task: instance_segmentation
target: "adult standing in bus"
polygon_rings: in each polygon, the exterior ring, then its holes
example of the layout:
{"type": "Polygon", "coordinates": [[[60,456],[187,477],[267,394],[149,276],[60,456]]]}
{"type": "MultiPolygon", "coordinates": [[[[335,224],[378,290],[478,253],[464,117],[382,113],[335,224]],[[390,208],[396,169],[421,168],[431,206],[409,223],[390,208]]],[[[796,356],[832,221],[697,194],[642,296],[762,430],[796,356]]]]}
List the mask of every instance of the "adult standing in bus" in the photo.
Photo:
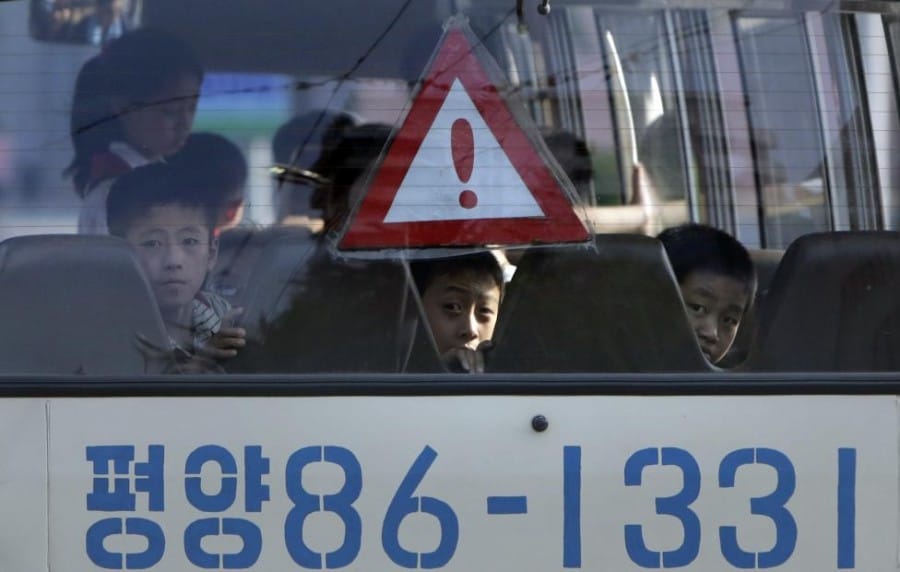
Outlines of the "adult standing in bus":
{"type": "Polygon", "coordinates": [[[119,176],[141,166],[162,161],[184,145],[191,131],[204,70],[193,50],[179,38],[160,30],[142,29],[125,35],[111,42],[105,50],[84,64],[78,75],[74,92],[71,119],[71,136],[76,155],[63,174],[72,177],[76,192],[84,199],[78,219],[79,232],[85,234],[106,234],[106,198],[113,181],[119,176]]]}

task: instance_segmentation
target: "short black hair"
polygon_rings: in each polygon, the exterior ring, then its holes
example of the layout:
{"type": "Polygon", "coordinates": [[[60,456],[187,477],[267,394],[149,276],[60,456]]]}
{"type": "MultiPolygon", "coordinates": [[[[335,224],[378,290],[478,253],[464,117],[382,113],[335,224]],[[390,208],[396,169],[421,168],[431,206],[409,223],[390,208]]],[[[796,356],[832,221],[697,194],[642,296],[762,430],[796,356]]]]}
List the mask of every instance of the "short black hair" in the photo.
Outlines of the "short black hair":
{"type": "Polygon", "coordinates": [[[500,295],[501,301],[505,290],[505,282],[502,268],[496,256],[489,252],[476,253],[445,258],[417,260],[410,262],[410,270],[418,292],[421,297],[427,289],[438,277],[468,273],[489,277],[500,288],[500,295]]]}
{"type": "MultiPolygon", "coordinates": [[[[242,191],[248,179],[248,165],[243,153],[236,143],[219,134],[207,132],[198,132],[190,135],[182,148],[167,160],[168,164],[196,172],[198,176],[208,180],[207,188],[212,192],[220,194],[238,189],[242,191]]],[[[222,195],[223,201],[231,197],[222,195]]]]}
{"type": "Polygon", "coordinates": [[[140,167],[118,178],[112,186],[106,202],[107,224],[111,235],[124,238],[135,221],[146,214],[153,207],[169,205],[176,205],[203,210],[205,223],[211,235],[217,222],[218,212],[217,203],[205,187],[197,183],[197,179],[189,171],[167,164],[161,163],[140,167]]]}
{"type": "Polygon", "coordinates": [[[322,154],[310,169],[328,179],[332,182],[333,192],[346,192],[366,171],[380,155],[391,134],[392,128],[389,124],[369,123],[346,128],[330,147],[324,149],[322,154]]]}
{"type": "Polygon", "coordinates": [[[293,118],[281,126],[276,132],[272,140],[272,150],[275,161],[279,163],[289,163],[293,158],[295,165],[305,169],[309,168],[322,151],[331,149],[336,143],[345,129],[352,127],[358,123],[357,119],[348,112],[321,110],[306,113],[293,118]],[[295,152],[298,156],[294,157],[295,152]]]}
{"type": "Polygon", "coordinates": [[[734,278],[745,285],[752,301],[756,288],[756,273],[754,264],[748,252],[740,242],[724,231],[702,224],[689,223],[664,230],[657,237],[662,243],[679,284],[683,283],[691,273],[703,271],[734,278]]]}
{"type": "Polygon", "coordinates": [[[323,149],[323,153],[311,168],[312,171],[327,179],[329,183],[317,187],[311,199],[311,207],[322,209],[327,197],[333,204],[342,205],[334,215],[336,223],[340,218],[347,216],[354,205],[350,204],[352,186],[362,177],[378,158],[390,136],[392,128],[386,124],[371,123],[346,128],[330,149],[323,149]]]}

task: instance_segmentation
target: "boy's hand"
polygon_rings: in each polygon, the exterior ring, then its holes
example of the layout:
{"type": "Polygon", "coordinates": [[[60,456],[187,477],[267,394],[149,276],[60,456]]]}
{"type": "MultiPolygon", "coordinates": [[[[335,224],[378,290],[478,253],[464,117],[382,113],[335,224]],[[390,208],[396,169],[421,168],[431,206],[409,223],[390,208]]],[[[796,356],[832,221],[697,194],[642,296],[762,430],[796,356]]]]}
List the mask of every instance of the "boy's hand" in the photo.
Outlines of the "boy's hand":
{"type": "Polygon", "coordinates": [[[478,345],[476,349],[465,347],[454,348],[444,353],[441,357],[441,362],[448,371],[456,373],[484,373],[485,365],[485,354],[493,348],[493,344],[490,340],[486,340],[478,345]]]}
{"type": "Polygon", "coordinates": [[[221,373],[225,373],[221,366],[212,358],[201,355],[193,354],[187,360],[181,361],[175,366],[175,372],[182,374],[198,374],[221,373]]]}
{"type": "Polygon", "coordinates": [[[233,319],[242,313],[243,308],[234,308],[223,316],[222,326],[218,332],[210,337],[203,346],[197,349],[197,353],[205,357],[213,359],[226,359],[236,357],[239,349],[246,346],[246,331],[242,328],[233,326],[233,319]]]}
{"type": "Polygon", "coordinates": [[[243,348],[246,344],[246,332],[243,328],[235,327],[222,327],[220,331],[208,339],[204,345],[197,349],[197,353],[206,357],[214,359],[225,359],[237,356],[239,349],[243,348]]]}

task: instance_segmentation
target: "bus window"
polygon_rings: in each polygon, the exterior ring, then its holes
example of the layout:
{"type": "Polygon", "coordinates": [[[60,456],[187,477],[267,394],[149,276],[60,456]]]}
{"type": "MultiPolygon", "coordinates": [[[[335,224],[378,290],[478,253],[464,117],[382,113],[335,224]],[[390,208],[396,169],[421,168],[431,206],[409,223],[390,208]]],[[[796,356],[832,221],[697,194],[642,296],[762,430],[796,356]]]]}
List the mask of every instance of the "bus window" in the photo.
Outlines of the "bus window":
{"type": "MultiPolygon", "coordinates": [[[[583,197],[590,205],[605,206],[644,205],[644,217],[652,219],[637,227],[651,233],[654,228],[689,220],[689,194],[694,194],[687,166],[695,162],[692,149],[686,148],[683,93],[673,60],[671,38],[674,33],[664,12],[643,13],[576,6],[563,8],[550,17],[551,36],[546,43],[548,74],[554,78],[558,104],[556,122],[585,139],[593,166],[593,191],[583,197]]],[[[600,232],[630,231],[626,208],[620,208],[621,217],[598,217],[596,229],[600,232]]],[[[615,209],[595,211],[613,213],[615,209]]]]}
{"type": "MultiPolygon", "coordinates": [[[[131,1],[127,27],[98,39],[46,33],[48,7],[94,6],[89,0],[0,2],[0,105],[0,241],[22,235],[75,234],[82,201],[62,174],[73,157],[72,111],[75,82],[85,63],[109,54],[121,39],[152,28],[179,37],[202,62],[204,77],[192,131],[223,136],[238,145],[248,164],[243,225],[214,232],[204,289],[240,308],[248,349],[227,373],[393,373],[441,371],[406,264],[412,260],[462,254],[443,237],[411,248],[351,250],[338,245],[348,219],[357,214],[391,148],[406,148],[404,169],[430,133],[451,158],[417,180],[461,185],[458,193],[415,195],[402,209],[427,211],[413,222],[458,229],[468,220],[502,228],[511,219],[486,197],[504,185],[482,177],[485,134],[499,141],[511,133],[491,122],[464,85],[453,97],[470,98],[478,118],[422,126],[414,140],[399,137],[424,87],[445,27],[461,20],[500,97],[515,109],[516,134],[535,149],[528,161],[544,164],[572,204],[561,210],[585,223],[583,241],[575,246],[537,236],[528,224],[509,224],[521,240],[506,252],[507,303],[501,306],[497,330],[508,342],[489,371],[510,373],[577,371],[581,373],[709,370],[697,352],[670,361],[668,348],[693,347],[671,262],[653,238],[664,228],[688,221],[707,224],[734,235],[768,265],[759,275],[754,316],[769,333],[768,296],[802,298],[804,289],[788,284],[803,272],[780,269],[779,260],[803,235],[806,254],[786,254],[787,266],[801,265],[822,252],[848,266],[857,258],[877,267],[892,241],[822,238],[848,232],[885,232],[900,228],[898,56],[900,4],[876,1],[831,7],[827,2],[652,0],[635,3],[596,0],[556,1],[546,15],[515,0],[379,2],[366,11],[352,0],[312,3],[289,0],[232,1],[210,10],[208,3],[173,0],[131,1]],[[499,209],[491,216],[469,217],[477,205],[499,209]]],[[[881,273],[869,269],[833,272],[817,298],[820,312],[848,313],[842,306],[869,291],[858,284],[881,273]]],[[[128,100],[116,91],[98,125],[112,133],[141,111],[179,107],[150,97],[128,100]]],[[[893,327],[891,278],[884,278],[869,303],[877,322],[893,327]]],[[[532,219],[562,221],[528,202],[541,192],[526,187],[513,205],[532,219]]],[[[160,156],[132,147],[131,159],[176,167],[175,151],[160,156]]],[[[753,352],[753,332],[744,331],[732,363],[753,352]]],[[[120,147],[109,141],[96,162],[101,168],[120,147]]],[[[485,239],[470,248],[482,251],[511,244],[485,239]]],[[[0,283],[17,271],[0,259],[0,283]]],[[[100,258],[90,240],[83,245],[86,259],[100,258]]],[[[103,85],[110,90],[126,79],[121,74],[103,85]]],[[[850,319],[838,328],[863,327],[850,319]]]]}
{"type": "Polygon", "coordinates": [[[885,16],[878,13],[858,13],[853,15],[859,32],[860,55],[868,100],[868,109],[873,127],[874,154],[877,164],[882,212],[886,228],[895,229],[900,228],[900,165],[893,150],[900,142],[900,104],[897,99],[900,94],[896,69],[891,63],[891,49],[894,49],[894,59],[896,63],[896,46],[886,34],[885,16]]]}
{"type": "Polygon", "coordinates": [[[818,53],[827,52],[829,59],[820,62],[825,69],[820,70],[821,97],[820,102],[823,117],[828,179],[833,199],[834,227],[839,230],[874,229],[882,226],[879,196],[879,185],[870,118],[861,63],[858,29],[851,15],[828,15],[822,21],[822,31],[811,30],[811,39],[816,42],[818,53]]]}
{"type": "Polygon", "coordinates": [[[823,170],[823,152],[820,123],[816,111],[816,93],[805,26],[801,18],[772,18],[741,16],[735,21],[748,103],[757,181],[764,215],[763,226],[766,246],[781,248],[802,234],[830,228],[827,192],[823,170]]]}
{"type": "Polygon", "coordinates": [[[896,17],[891,19],[886,18],[886,27],[889,35],[891,54],[896,77],[896,72],[900,67],[900,21],[896,17]]]}
{"type": "Polygon", "coordinates": [[[278,127],[289,119],[292,107],[290,88],[292,77],[284,75],[237,73],[207,73],[203,84],[193,131],[220,133],[239,144],[249,163],[249,176],[245,192],[244,224],[271,224],[274,219],[272,187],[268,171],[273,162],[270,142],[278,127]]]}
{"type": "MultiPolygon", "coordinates": [[[[623,90],[628,101],[615,102],[616,111],[630,110],[630,117],[622,113],[617,113],[618,130],[622,139],[632,135],[634,142],[619,141],[622,152],[634,145],[633,155],[646,171],[653,200],[662,204],[676,200],[685,208],[685,159],[679,134],[680,121],[678,116],[676,79],[671,60],[672,56],[667,39],[669,35],[662,12],[640,16],[610,12],[599,12],[596,16],[598,29],[602,31],[608,61],[618,60],[613,69],[620,67],[618,85],[613,84],[613,90],[623,90]]],[[[625,171],[625,191],[621,195],[621,203],[635,201],[633,184],[625,171]]],[[[687,211],[674,214],[672,222],[687,219],[687,211]]]]}

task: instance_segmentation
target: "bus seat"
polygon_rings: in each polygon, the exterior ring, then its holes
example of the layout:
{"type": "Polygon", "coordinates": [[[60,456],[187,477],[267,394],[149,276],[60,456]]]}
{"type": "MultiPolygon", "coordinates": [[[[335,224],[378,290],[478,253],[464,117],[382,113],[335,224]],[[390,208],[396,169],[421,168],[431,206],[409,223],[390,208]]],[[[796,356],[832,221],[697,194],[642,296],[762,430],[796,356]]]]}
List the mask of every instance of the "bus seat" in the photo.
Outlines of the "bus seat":
{"type": "Polygon", "coordinates": [[[104,236],[39,235],[9,238],[0,245],[0,321],[4,326],[0,335],[0,363],[5,374],[53,374],[128,375],[159,372],[163,365],[139,349],[138,337],[142,336],[153,348],[168,348],[168,339],[151,290],[129,246],[121,239],[104,236]]]}
{"type": "Polygon", "coordinates": [[[775,276],[760,312],[758,335],[746,368],[755,371],[869,371],[896,370],[900,364],[900,297],[900,232],[831,232],[803,236],[790,245],[775,276]]]}
{"type": "Polygon", "coordinates": [[[414,349],[422,343],[422,336],[417,334],[418,312],[402,266],[398,261],[347,260],[334,257],[322,248],[315,248],[308,260],[293,276],[276,303],[276,307],[284,309],[283,313],[264,329],[259,343],[248,345],[229,366],[229,371],[297,373],[397,373],[407,371],[442,371],[437,356],[433,350],[430,364],[427,351],[414,349]]]}
{"type": "Polygon", "coordinates": [[[757,290],[753,304],[743,318],[735,340],[731,348],[724,358],[717,364],[724,368],[731,368],[739,366],[745,362],[752,346],[758,327],[758,321],[759,309],[764,301],[778,266],[784,254],[784,250],[776,249],[749,249],[750,256],[754,263],[757,276],[757,290]]]}
{"type": "Polygon", "coordinates": [[[661,244],[655,239],[638,235],[611,235],[595,235],[594,247],[574,246],[562,248],[531,249],[522,257],[501,309],[494,337],[495,347],[488,360],[488,370],[492,372],[654,372],[709,371],[710,367],[702,355],[686,317],[676,282],[661,244]]]}
{"type": "Polygon", "coordinates": [[[237,228],[226,231],[219,237],[219,253],[216,265],[207,279],[207,288],[224,297],[236,308],[243,308],[243,312],[235,323],[246,329],[248,338],[257,338],[265,324],[274,320],[279,312],[277,302],[295,274],[308,260],[316,246],[316,240],[307,228],[282,226],[262,229],[237,228]]]}

